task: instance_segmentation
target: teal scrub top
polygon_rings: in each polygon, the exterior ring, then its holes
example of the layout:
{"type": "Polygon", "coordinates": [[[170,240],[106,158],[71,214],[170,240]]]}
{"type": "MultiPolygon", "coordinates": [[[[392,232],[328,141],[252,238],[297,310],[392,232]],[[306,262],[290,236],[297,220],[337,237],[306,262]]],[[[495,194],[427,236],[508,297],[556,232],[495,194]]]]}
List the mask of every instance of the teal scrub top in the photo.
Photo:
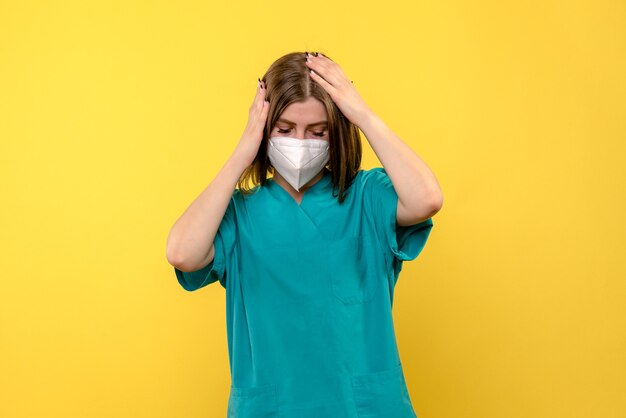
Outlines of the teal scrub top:
{"type": "Polygon", "coordinates": [[[384,168],[377,167],[369,170],[359,170],[341,205],[334,195],[330,173],[326,168],[324,176],[305,192],[299,205],[285,189],[271,179],[254,187],[255,194],[245,196],[235,189],[214,240],[215,254],[213,261],[195,272],[175,271],[179,283],[186,291],[194,291],[218,280],[225,289],[227,334],[231,379],[227,416],[234,418],[384,418],[416,418],[408,392],[396,343],[392,314],[394,290],[404,261],[415,259],[424,247],[433,226],[432,218],[405,228],[396,224],[397,195],[384,168]]]}

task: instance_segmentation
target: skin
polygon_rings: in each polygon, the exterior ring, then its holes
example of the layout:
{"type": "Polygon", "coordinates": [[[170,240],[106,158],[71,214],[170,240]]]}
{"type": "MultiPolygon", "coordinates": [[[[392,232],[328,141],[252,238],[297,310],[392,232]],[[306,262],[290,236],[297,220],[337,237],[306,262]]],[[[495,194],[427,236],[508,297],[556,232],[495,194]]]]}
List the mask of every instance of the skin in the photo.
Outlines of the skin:
{"type": "MultiPolygon", "coordinates": [[[[398,195],[398,203],[396,215],[398,225],[406,226],[418,223],[433,216],[441,207],[443,199],[440,188],[434,175],[422,160],[371,111],[357,92],[352,83],[336,63],[321,55],[308,57],[307,65],[311,71],[309,76],[326,90],[345,116],[362,131],[385,169],[398,195]]],[[[241,174],[255,159],[261,142],[269,108],[264,84],[259,82],[256,96],[248,111],[248,123],[233,153],[213,180],[190,205],[173,226],[167,239],[167,258],[170,263],[184,272],[195,271],[207,265],[214,257],[214,239],[241,174]]],[[[305,128],[307,124],[323,120],[321,104],[314,99],[301,104],[294,104],[282,113],[295,123],[288,135],[306,140],[315,137],[305,128]]],[[[305,191],[321,178],[321,173],[313,179],[298,193],[281,177],[275,175],[275,181],[293,196],[299,204],[305,191]]],[[[393,85],[393,81],[382,80],[387,83],[393,85]]],[[[316,132],[321,131],[320,127],[315,127],[316,132]]]]}
{"type": "Polygon", "coordinates": [[[347,118],[363,132],[389,177],[398,196],[396,216],[398,225],[407,226],[419,223],[431,217],[441,209],[443,202],[443,196],[436,177],[423,160],[384,123],[367,105],[358,93],[353,84],[338,64],[321,54],[307,54],[307,65],[310,71],[309,76],[326,90],[343,114],[347,118]]]}
{"type": "MultiPolygon", "coordinates": [[[[277,121],[271,133],[271,136],[286,136],[303,140],[316,139],[329,140],[327,126],[327,116],[326,111],[322,103],[313,97],[309,97],[306,101],[292,103],[284,109],[279,119],[284,119],[290,122],[277,121]],[[316,124],[321,121],[325,122],[322,124],[316,124]]],[[[301,187],[299,192],[295,189],[275,170],[273,178],[275,182],[288,192],[299,205],[306,190],[322,178],[323,170],[307,183],[301,187]]]]}

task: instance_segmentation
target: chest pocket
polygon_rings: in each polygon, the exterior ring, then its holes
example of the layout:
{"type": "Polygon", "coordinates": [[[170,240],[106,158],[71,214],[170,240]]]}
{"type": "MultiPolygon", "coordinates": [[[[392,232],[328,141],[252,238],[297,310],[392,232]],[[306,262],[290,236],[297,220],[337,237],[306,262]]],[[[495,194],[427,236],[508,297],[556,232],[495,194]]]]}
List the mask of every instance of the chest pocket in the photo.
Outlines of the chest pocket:
{"type": "Polygon", "coordinates": [[[380,283],[385,278],[384,265],[384,255],[376,249],[375,243],[365,240],[360,236],[349,236],[328,243],[328,264],[332,291],[333,295],[343,303],[349,305],[363,303],[371,300],[380,283]]]}

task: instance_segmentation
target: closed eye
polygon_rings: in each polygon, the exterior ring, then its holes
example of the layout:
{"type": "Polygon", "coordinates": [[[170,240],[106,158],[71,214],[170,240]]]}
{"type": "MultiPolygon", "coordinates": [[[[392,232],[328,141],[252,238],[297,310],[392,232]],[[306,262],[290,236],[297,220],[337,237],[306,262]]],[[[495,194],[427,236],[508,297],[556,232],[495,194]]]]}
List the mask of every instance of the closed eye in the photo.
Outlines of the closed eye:
{"type": "MultiPolygon", "coordinates": [[[[325,135],[325,131],[321,131],[323,132],[313,132],[313,134],[320,137],[325,135]]],[[[291,129],[288,129],[284,130],[279,128],[278,131],[280,133],[287,133],[291,131],[291,129]]]]}

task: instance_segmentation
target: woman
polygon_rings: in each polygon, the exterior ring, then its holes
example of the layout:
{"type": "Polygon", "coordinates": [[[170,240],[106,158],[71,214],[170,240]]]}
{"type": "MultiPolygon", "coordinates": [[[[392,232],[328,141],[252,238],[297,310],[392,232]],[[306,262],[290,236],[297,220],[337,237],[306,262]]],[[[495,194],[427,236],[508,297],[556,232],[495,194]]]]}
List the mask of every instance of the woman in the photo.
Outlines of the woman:
{"type": "Polygon", "coordinates": [[[339,65],[323,54],[291,53],[276,60],[259,83],[246,128],[230,159],[174,225],[168,238],[167,256],[181,286],[191,292],[218,280],[226,290],[228,342],[231,377],[228,417],[278,417],[285,418],[416,417],[410,400],[395,339],[391,310],[394,292],[403,261],[412,260],[422,251],[433,225],[431,217],[442,207],[442,195],[436,179],[424,162],[369,109],[339,65]],[[361,171],[361,142],[358,129],[362,130],[384,167],[361,171]],[[247,189],[248,180],[255,185],[247,189]]]}

